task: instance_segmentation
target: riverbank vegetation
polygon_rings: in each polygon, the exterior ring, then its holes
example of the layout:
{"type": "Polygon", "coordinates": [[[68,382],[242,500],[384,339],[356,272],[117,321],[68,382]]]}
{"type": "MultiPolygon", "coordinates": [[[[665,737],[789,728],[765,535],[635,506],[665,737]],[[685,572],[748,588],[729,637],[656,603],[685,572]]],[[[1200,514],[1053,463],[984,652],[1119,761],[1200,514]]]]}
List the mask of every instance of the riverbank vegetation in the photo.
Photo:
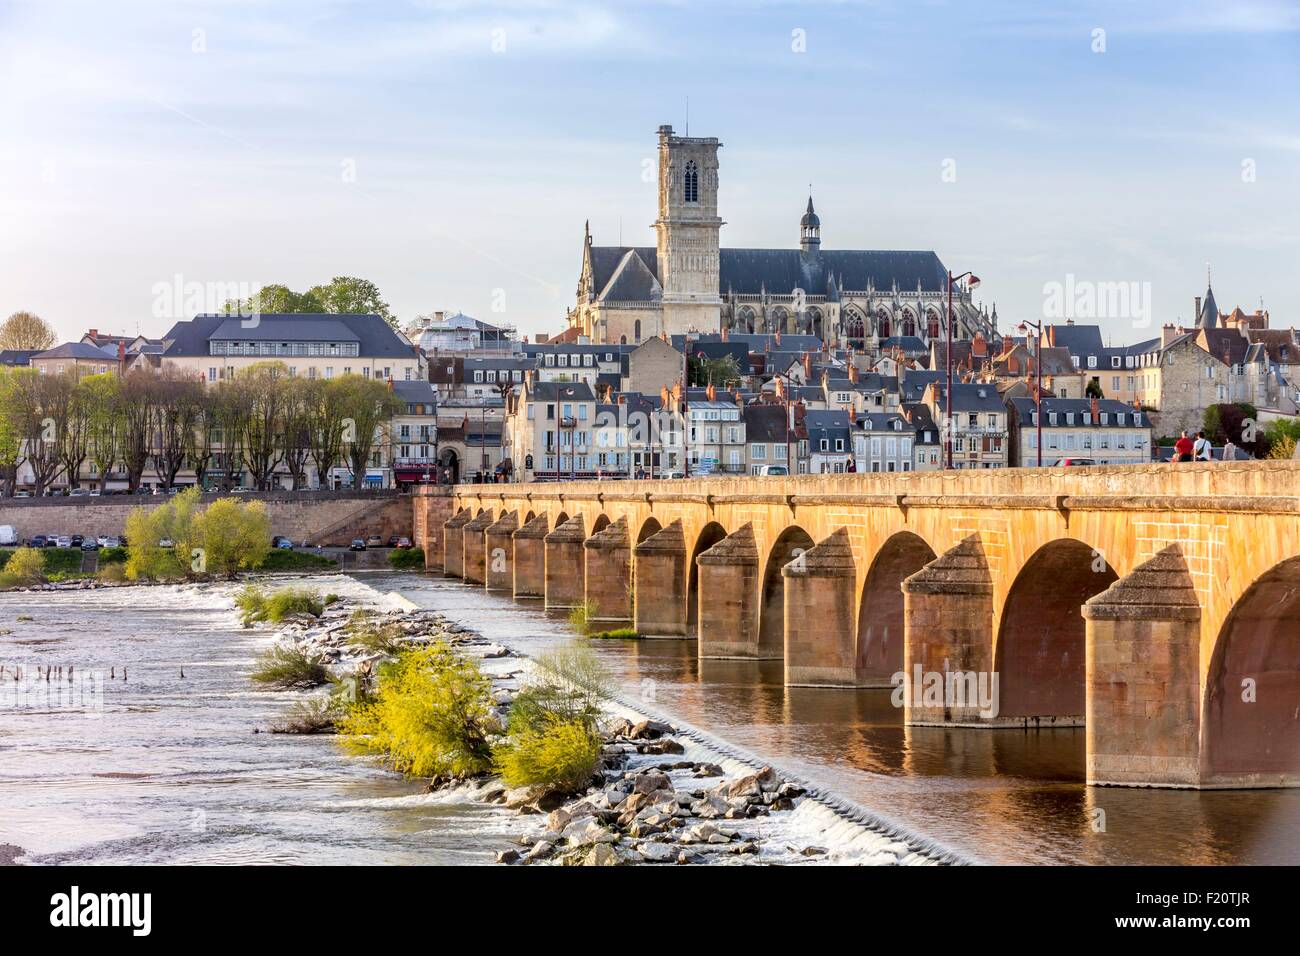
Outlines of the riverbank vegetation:
{"type": "Polygon", "coordinates": [[[313,688],[332,683],[336,680],[325,664],[324,658],[310,655],[294,646],[278,644],[259,655],[256,667],[250,676],[254,682],[280,689],[300,689],[313,688]]]}
{"type": "Polygon", "coordinates": [[[597,630],[592,623],[596,605],[588,601],[583,604],[571,610],[568,619],[570,625],[579,635],[594,639],[639,639],[642,635],[633,628],[624,627],[605,630],[597,630]]]}
{"type": "Polygon", "coordinates": [[[388,563],[394,570],[418,570],[423,571],[425,567],[425,556],[422,549],[412,547],[393,549],[388,556],[388,563]]]}
{"type": "Polygon", "coordinates": [[[133,508],[126,521],[127,551],[127,577],[132,580],[170,580],[216,576],[231,578],[240,570],[250,570],[261,564],[270,550],[270,524],[265,505],[259,501],[242,502],[232,498],[222,498],[201,509],[199,489],[192,488],[173,496],[169,501],[151,510],[133,508]]]}
{"type": "Polygon", "coordinates": [[[307,588],[292,586],[281,588],[268,594],[260,587],[250,584],[241,589],[235,596],[235,602],[241,613],[241,623],[246,628],[258,622],[281,623],[291,615],[300,614],[319,618],[323,612],[330,596],[322,600],[318,592],[307,588]]]}

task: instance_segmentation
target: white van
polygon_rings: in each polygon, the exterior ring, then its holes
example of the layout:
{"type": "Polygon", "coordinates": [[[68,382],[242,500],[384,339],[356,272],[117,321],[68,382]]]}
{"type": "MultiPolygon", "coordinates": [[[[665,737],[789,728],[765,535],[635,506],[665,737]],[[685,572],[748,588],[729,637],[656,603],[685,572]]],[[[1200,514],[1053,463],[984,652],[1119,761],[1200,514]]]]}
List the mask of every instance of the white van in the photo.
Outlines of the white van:
{"type": "Polygon", "coordinates": [[[756,476],[786,476],[789,474],[787,466],[781,465],[762,465],[757,468],[756,476]]]}
{"type": "Polygon", "coordinates": [[[13,526],[5,525],[0,525],[0,546],[11,546],[19,544],[19,539],[16,530],[13,526]]]}

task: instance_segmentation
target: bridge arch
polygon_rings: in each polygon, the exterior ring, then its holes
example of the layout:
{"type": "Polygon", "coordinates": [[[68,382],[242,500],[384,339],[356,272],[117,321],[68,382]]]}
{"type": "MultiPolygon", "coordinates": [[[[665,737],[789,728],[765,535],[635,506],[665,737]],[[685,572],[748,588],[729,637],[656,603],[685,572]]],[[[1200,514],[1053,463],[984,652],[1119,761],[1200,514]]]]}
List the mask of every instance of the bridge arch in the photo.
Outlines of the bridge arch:
{"type": "Polygon", "coordinates": [[[1300,662],[1300,555],[1283,561],[1259,577],[1234,605],[1217,637],[1207,673],[1203,717],[1204,771],[1208,780],[1296,784],[1300,777],[1300,662]]]}
{"type": "Polygon", "coordinates": [[[536,518],[536,514],[533,510],[529,509],[526,513],[521,523],[522,524],[526,524],[532,521],[536,518]]]}
{"type": "Polygon", "coordinates": [[[798,525],[791,525],[783,530],[775,540],[764,564],[760,595],[759,638],[758,645],[760,654],[776,657],[784,657],[784,581],[781,570],[788,563],[814,547],[814,541],[808,532],[798,525]]]}
{"type": "Polygon", "coordinates": [[[901,586],[904,579],[918,571],[937,557],[933,549],[916,533],[900,531],[887,538],[872,561],[862,588],[857,621],[857,642],[856,665],[861,682],[867,685],[888,686],[893,675],[904,669],[904,598],[901,586]]]}
{"type": "Polygon", "coordinates": [[[560,510],[551,525],[552,530],[558,527],[568,521],[570,517],[565,510],[560,510]]]}
{"type": "Polygon", "coordinates": [[[611,524],[611,520],[609,516],[602,512],[593,519],[588,535],[593,535],[603,530],[611,524]]]}
{"type": "Polygon", "coordinates": [[[662,526],[656,518],[652,516],[645,519],[642,523],[636,537],[634,544],[639,544],[643,542],[648,538],[662,530],[662,526]]]}
{"type": "Polygon", "coordinates": [[[1082,718],[1086,708],[1086,625],[1080,610],[1086,600],[1109,587],[1119,577],[1099,551],[1075,538],[1060,538],[1042,545],[1025,561],[1005,598],[996,645],[994,669],[999,679],[999,716],[1004,717],[1082,718]]]}
{"type": "Polygon", "coordinates": [[[695,634],[699,618],[698,571],[696,560],[701,553],[711,548],[725,538],[728,533],[722,525],[714,520],[706,524],[697,535],[688,560],[687,569],[687,634],[695,634]]]}

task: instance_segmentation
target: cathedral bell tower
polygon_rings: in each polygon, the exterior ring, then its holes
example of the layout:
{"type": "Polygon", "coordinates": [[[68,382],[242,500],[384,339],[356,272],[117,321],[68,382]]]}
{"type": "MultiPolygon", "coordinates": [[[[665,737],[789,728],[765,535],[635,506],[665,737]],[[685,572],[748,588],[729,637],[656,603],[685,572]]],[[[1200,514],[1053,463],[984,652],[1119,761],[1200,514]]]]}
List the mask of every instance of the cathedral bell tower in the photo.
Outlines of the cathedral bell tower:
{"type": "Polygon", "coordinates": [[[715,138],[684,137],[675,135],[671,126],[659,126],[658,218],[656,224],[659,281],[662,287],[663,330],[673,335],[691,330],[717,332],[721,326],[720,269],[719,264],[720,228],[723,223],[717,213],[719,141],[715,138]]]}

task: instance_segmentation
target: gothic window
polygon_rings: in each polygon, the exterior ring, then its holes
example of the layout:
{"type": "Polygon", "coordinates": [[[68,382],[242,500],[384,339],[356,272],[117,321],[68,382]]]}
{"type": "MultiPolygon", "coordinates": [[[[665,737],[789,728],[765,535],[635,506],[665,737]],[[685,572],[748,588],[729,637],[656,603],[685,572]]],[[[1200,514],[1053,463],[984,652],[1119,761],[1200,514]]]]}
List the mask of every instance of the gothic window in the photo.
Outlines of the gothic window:
{"type": "Polygon", "coordinates": [[[914,315],[909,311],[905,311],[902,318],[900,334],[904,336],[915,336],[916,332],[916,325],[914,315]]]}
{"type": "Polygon", "coordinates": [[[889,314],[884,310],[880,309],[877,315],[877,335],[882,339],[890,337],[891,334],[889,314]]]}
{"type": "Polygon", "coordinates": [[[769,331],[786,331],[786,324],[788,317],[788,313],[783,307],[777,307],[770,313],[769,331]]]}
{"type": "Polygon", "coordinates": [[[940,333],[940,324],[939,315],[933,310],[927,310],[927,337],[930,339],[936,339],[940,333]]]}
{"type": "Polygon", "coordinates": [[[810,308],[807,313],[808,317],[808,332],[822,339],[823,329],[823,317],[820,309],[814,308],[810,308]]]}
{"type": "Polygon", "coordinates": [[[641,320],[636,320],[634,324],[634,341],[638,343],[641,341],[641,320]]]}
{"type": "Polygon", "coordinates": [[[754,310],[747,306],[741,308],[738,314],[738,326],[740,330],[747,333],[751,333],[754,331],[755,315],[754,310]]]}
{"type": "Polygon", "coordinates": [[[698,168],[695,162],[692,160],[687,162],[684,175],[684,201],[688,203],[695,203],[699,201],[699,190],[698,186],[699,178],[698,168]]]}

